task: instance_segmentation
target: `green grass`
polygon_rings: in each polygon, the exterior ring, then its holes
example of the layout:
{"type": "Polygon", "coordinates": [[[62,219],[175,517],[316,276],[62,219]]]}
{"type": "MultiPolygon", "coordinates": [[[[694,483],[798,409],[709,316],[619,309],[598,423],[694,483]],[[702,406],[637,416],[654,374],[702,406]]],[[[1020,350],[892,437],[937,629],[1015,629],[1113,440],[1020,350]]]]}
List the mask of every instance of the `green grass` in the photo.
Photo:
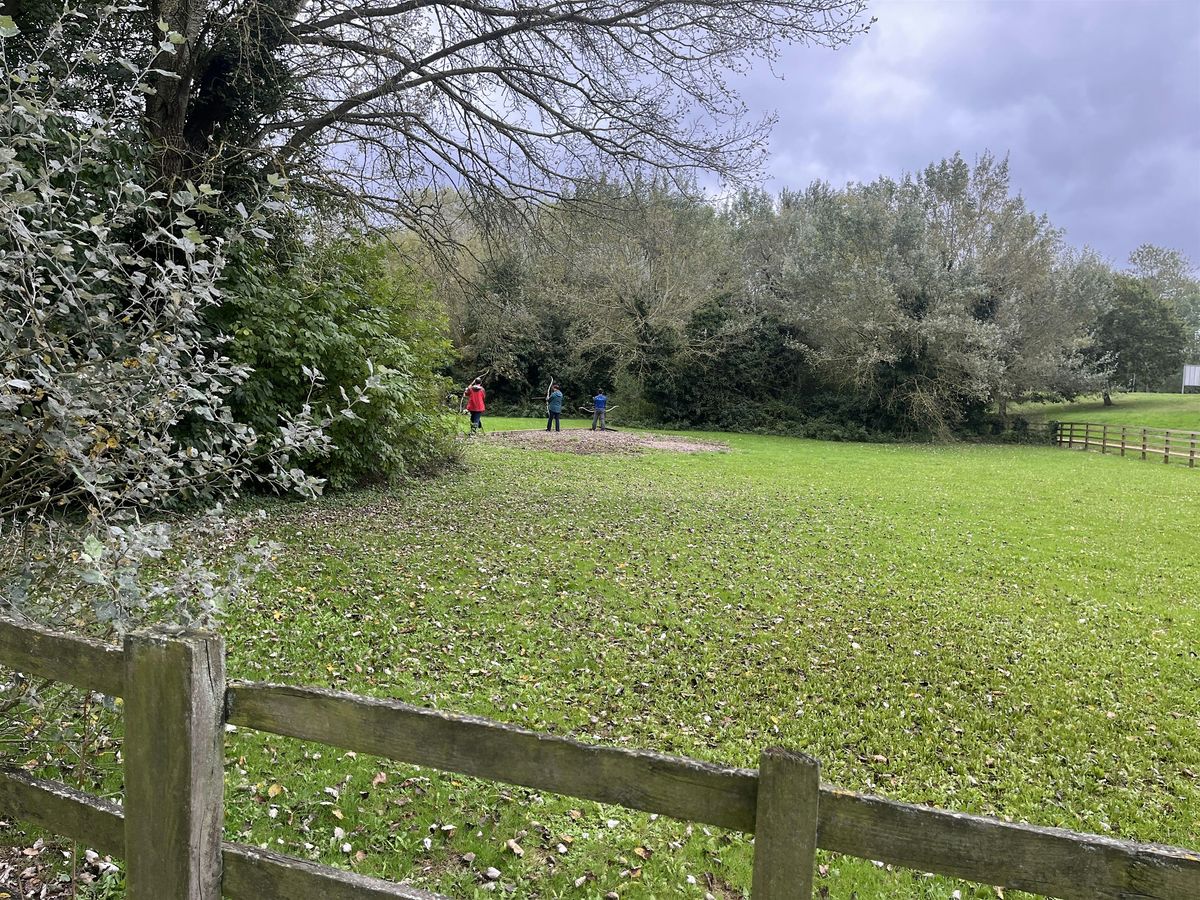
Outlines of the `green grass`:
{"type": "MultiPolygon", "coordinates": [[[[777,742],[818,755],[828,781],[901,799],[1110,834],[1196,846],[1200,841],[1200,668],[1198,664],[1200,544],[1186,522],[1200,499],[1197,474],[1042,448],[874,446],[721,435],[731,454],[588,457],[471,445],[468,470],[393,494],[341,496],[313,505],[273,506],[268,530],[285,544],[278,574],[230,618],[230,670],[235,676],[324,685],[493,717],[584,739],[754,766],[758,749],[777,742]]],[[[347,756],[338,751],[242,732],[229,745],[245,761],[230,769],[230,837],[338,862],[344,841],[366,854],[356,867],[469,897],[479,886],[459,855],[476,852],[475,869],[496,865],[521,896],[704,895],[704,885],[747,887],[751,850],[746,838],[530,792],[347,756]],[[513,836],[529,851],[520,861],[503,849],[513,836]],[[576,838],[565,855],[554,850],[561,833],[576,838]]],[[[954,884],[835,858],[821,882],[837,897],[947,897],[954,884]]],[[[490,419],[487,427],[538,427],[538,423],[490,419]]]]}
{"type": "Polygon", "coordinates": [[[1034,422],[1055,420],[1152,427],[1200,431],[1200,393],[1178,394],[1140,393],[1113,394],[1114,405],[1105,407],[1100,396],[1086,398],[1072,403],[1036,403],[1013,405],[1009,407],[1010,414],[1023,416],[1034,422]]]}
{"type": "MultiPolygon", "coordinates": [[[[464,469],[390,493],[345,494],[308,504],[270,503],[263,533],[282,543],[278,569],[229,614],[230,677],[331,687],[490,717],[585,740],[753,767],[761,748],[779,743],[820,757],[825,781],[898,799],[1136,839],[1200,846],[1200,544],[1194,524],[1200,473],[1042,447],[868,445],[715,434],[733,448],[729,454],[578,456],[469,442],[464,469]]],[[[517,897],[735,897],[748,888],[752,847],[747,836],[349,754],[338,750],[240,730],[227,736],[227,837],[463,896],[487,896],[476,873],[494,865],[517,897]],[[512,837],[527,851],[520,860],[504,847],[512,837]]],[[[994,897],[992,889],[822,853],[819,884],[833,899],[994,897]]],[[[537,421],[487,419],[485,428],[540,427],[537,421]]]]}

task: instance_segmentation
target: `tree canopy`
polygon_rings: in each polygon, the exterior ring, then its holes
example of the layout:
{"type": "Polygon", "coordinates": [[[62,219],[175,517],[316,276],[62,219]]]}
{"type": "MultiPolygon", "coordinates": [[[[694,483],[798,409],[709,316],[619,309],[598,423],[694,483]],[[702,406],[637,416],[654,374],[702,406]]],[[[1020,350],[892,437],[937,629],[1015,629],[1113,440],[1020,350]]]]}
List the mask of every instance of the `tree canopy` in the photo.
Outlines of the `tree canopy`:
{"type": "MultiPolygon", "coordinates": [[[[866,29],[864,0],[655,0],[639,3],[587,0],[476,2],[472,0],[152,0],[144,9],[131,4],[106,15],[96,3],[87,15],[103,22],[110,51],[97,59],[110,65],[112,55],[136,60],[149,35],[173,45],[155,58],[147,82],[146,118],[163,173],[194,176],[206,165],[218,172],[285,172],[317,197],[364,205],[411,226],[439,222],[432,214],[446,186],[483,209],[552,198],[603,168],[628,175],[649,169],[683,179],[702,169],[736,181],[753,175],[762,159],[766,122],[750,119],[725,77],[755,58],[771,58],[783,42],[840,45],[866,29]]],[[[50,20],[43,0],[6,3],[25,34],[50,20]]]]}
{"type": "Polygon", "coordinates": [[[717,204],[661,180],[636,181],[630,186],[603,179],[541,212],[537,241],[518,228],[479,248],[486,255],[474,290],[448,292],[455,338],[468,369],[490,369],[514,383],[513,399],[539,381],[548,362],[561,380],[619,385],[628,405],[650,420],[728,427],[805,428],[814,420],[842,423],[871,432],[945,434],[978,424],[989,410],[1029,396],[1070,396],[1105,384],[1113,357],[1095,344],[1099,316],[1113,304],[1113,270],[1092,253],[1071,251],[1046,217],[1032,212],[1011,187],[1007,161],[985,154],[972,164],[956,154],[915,174],[836,189],[823,183],[773,196],[751,189],[717,204]],[[595,215],[597,197],[610,215],[595,215]]]}
{"type": "Polygon", "coordinates": [[[1114,384],[1132,389],[1149,389],[1174,376],[1178,376],[1189,337],[1187,327],[1170,301],[1155,292],[1152,283],[1125,275],[1115,277],[1111,296],[1099,319],[1097,346],[1101,351],[1110,354],[1115,361],[1111,379],[1114,384]]]}

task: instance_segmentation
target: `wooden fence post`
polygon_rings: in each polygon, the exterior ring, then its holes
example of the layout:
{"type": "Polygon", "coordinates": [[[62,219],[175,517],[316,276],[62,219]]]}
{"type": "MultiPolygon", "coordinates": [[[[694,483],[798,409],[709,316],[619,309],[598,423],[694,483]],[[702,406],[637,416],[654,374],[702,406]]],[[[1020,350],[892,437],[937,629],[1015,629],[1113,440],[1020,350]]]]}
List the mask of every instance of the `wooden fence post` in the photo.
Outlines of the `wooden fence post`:
{"type": "Polygon", "coordinates": [[[1107,437],[1108,425],[1104,424],[1102,427],[1101,450],[1104,455],[1107,451],[1107,437]]]}
{"type": "Polygon", "coordinates": [[[1147,458],[1147,430],[1144,426],[1141,430],[1141,459],[1144,460],[1147,458]]]}
{"type": "Polygon", "coordinates": [[[1120,451],[1120,455],[1124,458],[1126,449],[1126,432],[1127,426],[1121,426],[1120,451]]]}
{"type": "Polygon", "coordinates": [[[755,843],[751,897],[757,900],[811,900],[817,836],[819,788],[819,762],[812,757],[780,748],[768,748],[760,754],[759,775],[756,810],[755,843]]]}
{"type": "Polygon", "coordinates": [[[1169,464],[1171,454],[1170,437],[1171,431],[1166,429],[1164,440],[1164,456],[1163,458],[1164,464],[1169,464]]]}
{"type": "Polygon", "coordinates": [[[124,806],[128,899],[138,900],[219,900],[221,891],[221,849],[223,818],[223,709],[226,684],[223,640],[214,634],[187,633],[175,636],[159,632],[141,632],[126,637],[125,741],[124,748],[125,786],[124,806]]]}

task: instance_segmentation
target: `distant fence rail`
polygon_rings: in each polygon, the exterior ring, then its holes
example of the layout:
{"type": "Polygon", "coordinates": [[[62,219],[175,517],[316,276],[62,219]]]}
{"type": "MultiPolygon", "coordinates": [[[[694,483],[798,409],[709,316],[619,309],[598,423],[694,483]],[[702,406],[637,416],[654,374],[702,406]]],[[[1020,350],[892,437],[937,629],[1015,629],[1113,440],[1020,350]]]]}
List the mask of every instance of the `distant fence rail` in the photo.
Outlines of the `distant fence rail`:
{"type": "Polygon", "coordinates": [[[225,680],[223,641],[212,634],[143,632],[126,637],[124,649],[0,618],[0,664],[125,699],[125,798],[121,805],[9,768],[0,768],[0,812],[125,859],[127,896],[133,900],[285,900],[318,897],[334,900],[439,900],[427,891],[223,840],[223,726],[228,723],[425,766],[756,834],[751,893],[756,900],[810,898],[816,848],[988,884],[1061,898],[1200,900],[1200,853],[1186,849],[1137,843],[901,803],[820,784],[817,760],[776,747],[761,752],[758,769],[735,768],[648,752],[586,744],[480,718],[332,691],[225,680]]]}
{"type": "Polygon", "coordinates": [[[1122,456],[1140,454],[1142,459],[1185,462],[1190,467],[1195,467],[1200,446],[1200,432],[1187,430],[1096,423],[1058,422],[1054,437],[1056,445],[1070,449],[1098,450],[1102,453],[1117,453],[1122,456]]]}

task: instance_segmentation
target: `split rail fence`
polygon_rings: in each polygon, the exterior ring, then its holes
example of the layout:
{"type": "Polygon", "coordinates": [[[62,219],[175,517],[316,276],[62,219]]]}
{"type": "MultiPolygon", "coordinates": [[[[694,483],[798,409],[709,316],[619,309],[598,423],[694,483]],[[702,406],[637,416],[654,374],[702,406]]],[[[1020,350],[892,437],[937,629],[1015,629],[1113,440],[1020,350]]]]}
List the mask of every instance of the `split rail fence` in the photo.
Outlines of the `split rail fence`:
{"type": "Polygon", "coordinates": [[[1142,459],[1161,459],[1165,464],[1174,460],[1185,461],[1189,467],[1195,467],[1200,446],[1200,432],[1148,427],[1072,422],[1059,422],[1056,428],[1055,441],[1058,446],[1074,449],[1087,450],[1099,449],[1101,453],[1140,454],[1142,459]]]}
{"type": "Polygon", "coordinates": [[[755,834],[752,895],[755,900],[811,898],[815,848],[1060,898],[1200,900],[1200,852],[1132,842],[901,803],[821,785],[817,760],[782,749],[763,750],[758,769],[734,768],[649,752],[590,745],[479,718],[321,689],[226,680],[223,641],[211,634],[143,632],[126,637],[123,648],[0,619],[0,663],[27,674],[57,680],[124,700],[124,802],[120,805],[11,768],[0,768],[0,813],[79,841],[125,861],[127,896],[133,900],[296,900],[303,897],[330,900],[439,900],[427,891],[223,840],[223,725],[228,723],[410,763],[755,834]]]}

